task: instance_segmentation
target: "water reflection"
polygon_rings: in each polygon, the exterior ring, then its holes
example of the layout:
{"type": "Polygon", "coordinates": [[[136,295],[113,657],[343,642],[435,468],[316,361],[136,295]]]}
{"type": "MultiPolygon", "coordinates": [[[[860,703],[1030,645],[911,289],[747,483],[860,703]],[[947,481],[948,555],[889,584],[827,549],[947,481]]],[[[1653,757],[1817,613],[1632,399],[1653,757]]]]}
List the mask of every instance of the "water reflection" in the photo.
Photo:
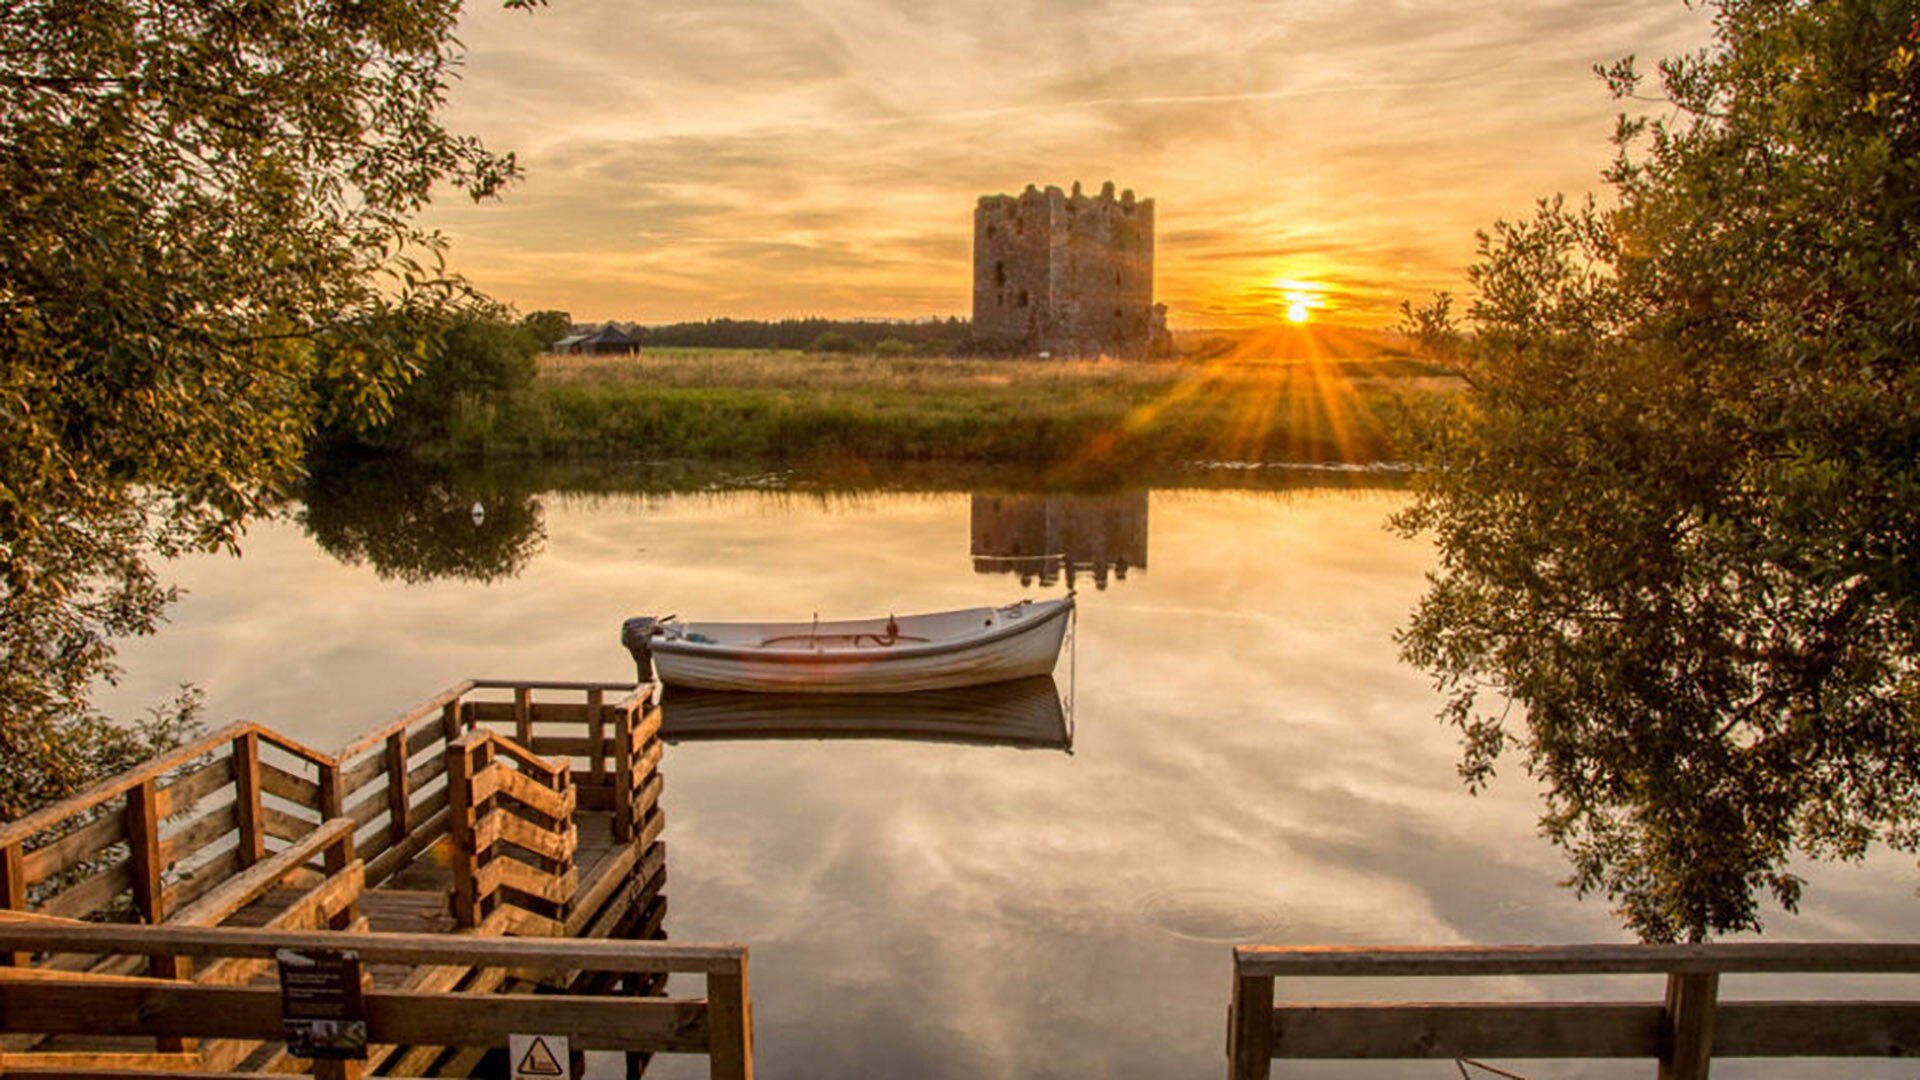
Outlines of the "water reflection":
{"type": "Polygon", "coordinates": [[[1124,581],[1130,570],[1144,571],[1147,565],[1149,496],[1145,489],[1106,494],[973,494],[971,500],[972,559],[976,573],[1016,573],[1023,585],[1054,586],[1063,575],[1069,588],[1076,586],[1078,575],[1090,575],[1097,589],[1106,589],[1110,578],[1124,581]]]}
{"type": "Polygon", "coordinates": [[[380,577],[418,584],[438,579],[490,582],[518,576],[547,540],[542,506],[531,490],[487,473],[381,462],[317,471],[309,478],[296,518],[318,545],[339,561],[351,565],[370,564],[380,577]]]}
{"type": "Polygon", "coordinates": [[[1068,711],[1052,676],[1039,676],[985,686],[889,695],[831,694],[766,694],[669,688],[662,700],[662,735],[667,742],[781,739],[889,739],[1072,752],[1072,731],[1068,711]]]}

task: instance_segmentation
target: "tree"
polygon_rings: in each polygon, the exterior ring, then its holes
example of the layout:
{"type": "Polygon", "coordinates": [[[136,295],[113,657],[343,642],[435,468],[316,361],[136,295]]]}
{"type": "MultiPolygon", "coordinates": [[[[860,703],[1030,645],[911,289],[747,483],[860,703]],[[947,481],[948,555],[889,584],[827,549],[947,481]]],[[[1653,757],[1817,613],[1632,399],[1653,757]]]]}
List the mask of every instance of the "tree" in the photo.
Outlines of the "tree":
{"type": "MultiPolygon", "coordinates": [[[[1436,537],[1440,569],[1401,639],[1404,656],[1430,670],[1449,697],[1445,715],[1464,732],[1463,774],[1474,785],[1487,781],[1504,749],[1516,747],[1546,788],[1545,832],[1570,851],[1576,888],[1605,894],[1642,937],[1663,940],[1758,928],[1763,894],[1792,910],[1802,893],[1795,858],[1860,856],[1878,841],[1909,851],[1920,845],[1920,423],[1920,7],[1909,0],[1720,0],[1711,48],[1659,65],[1672,120],[1620,119],[1610,205],[1543,201],[1534,217],[1483,233],[1461,370],[1469,388],[1421,425],[1426,478],[1400,526],[1436,537]]],[[[1642,82],[1630,59],[1601,73],[1617,95],[1635,95],[1642,82]]],[[[1419,329],[1432,341],[1449,336],[1431,308],[1419,329]]]]}
{"type": "Polygon", "coordinates": [[[93,684],[113,676],[113,639],[153,631],[172,595],[152,567],[155,557],[234,546],[248,520],[270,505],[295,474],[321,405],[315,386],[334,387],[328,406],[351,416],[381,412],[408,373],[408,356],[363,333],[392,316],[459,303],[463,289],[439,268],[440,239],[414,222],[436,184],[452,183],[485,198],[513,176],[515,165],[435,121],[458,55],[452,37],[458,0],[299,0],[286,4],[177,0],[19,0],[0,6],[0,478],[0,761],[0,818],[73,788],[100,764],[82,750],[109,728],[87,705],[93,684]]]}
{"type": "Polygon", "coordinates": [[[568,312],[556,310],[539,310],[531,313],[524,318],[523,323],[532,333],[542,351],[550,350],[555,344],[572,333],[572,319],[568,312]]]}

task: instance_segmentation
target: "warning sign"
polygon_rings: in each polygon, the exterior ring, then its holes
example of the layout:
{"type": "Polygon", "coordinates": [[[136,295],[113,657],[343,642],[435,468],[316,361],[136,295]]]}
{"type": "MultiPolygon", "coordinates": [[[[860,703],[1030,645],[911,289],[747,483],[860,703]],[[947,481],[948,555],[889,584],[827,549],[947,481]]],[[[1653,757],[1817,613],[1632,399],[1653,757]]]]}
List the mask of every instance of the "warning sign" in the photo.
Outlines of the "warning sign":
{"type": "Polygon", "coordinates": [[[509,1057],[512,1064],[512,1080],[563,1080],[570,1076],[568,1038],[551,1035],[517,1035],[509,1035],[509,1057]]]}

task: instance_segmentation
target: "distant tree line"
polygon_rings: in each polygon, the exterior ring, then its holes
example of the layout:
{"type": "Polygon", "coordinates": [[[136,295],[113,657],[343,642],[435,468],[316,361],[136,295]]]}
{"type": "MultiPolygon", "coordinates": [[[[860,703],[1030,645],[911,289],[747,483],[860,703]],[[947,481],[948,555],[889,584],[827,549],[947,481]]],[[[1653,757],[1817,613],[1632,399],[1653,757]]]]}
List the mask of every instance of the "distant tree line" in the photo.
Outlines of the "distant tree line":
{"type": "Polygon", "coordinates": [[[963,350],[970,336],[970,321],[956,317],[909,321],[851,320],[799,318],[774,321],[724,318],[650,326],[633,323],[616,324],[646,347],[691,347],[741,349],[815,349],[823,339],[830,343],[853,342],[862,353],[876,351],[883,342],[900,342],[923,354],[949,354],[963,350]]]}

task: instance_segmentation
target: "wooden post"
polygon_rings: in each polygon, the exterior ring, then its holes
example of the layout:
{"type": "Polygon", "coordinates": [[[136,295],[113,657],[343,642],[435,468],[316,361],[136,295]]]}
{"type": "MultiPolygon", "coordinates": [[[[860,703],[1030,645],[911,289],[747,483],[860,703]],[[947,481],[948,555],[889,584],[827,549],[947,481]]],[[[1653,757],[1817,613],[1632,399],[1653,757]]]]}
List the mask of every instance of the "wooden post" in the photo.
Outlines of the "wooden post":
{"type": "Polygon", "coordinates": [[[407,736],[404,728],[390,735],[386,741],[386,761],[388,776],[388,808],[390,820],[389,832],[391,843],[400,844],[408,838],[411,826],[409,807],[407,736]]]}
{"type": "MultiPolygon", "coordinates": [[[[150,777],[127,792],[124,820],[129,846],[133,898],[146,924],[157,925],[165,920],[160,842],[157,780],[150,777]]],[[[156,978],[175,979],[188,977],[192,968],[189,960],[169,954],[157,953],[148,956],[149,975],[156,978]]],[[[187,1049],[187,1041],[177,1037],[161,1037],[156,1040],[156,1049],[162,1052],[180,1052],[187,1049]]]]}
{"type": "Polygon", "coordinates": [[[606,757],[604,742],[605,734],[604,711],[604,691],[598,687],[588,691],[588,716],[591,778],[596,787],[605,783],[606,757]]]}
{"type": "MultiPolygon", "coordinates": [[[[17,841],[0,849],[0,909],[15,911],[27,911],[26,888],[26,877],[23,859],[23,842],[17,841]]],[[[0,952],[0,966],[24,967],[30,965],[31,955],[25,952],[0,952]]]]}
{"type": "Polygon", "coordinates": [[[260,776],[259,741],[257,732],[247,731],[232,741],[232,756],[236,787],[236,813],[238,822],[239,842],[236,852],[240,867],[245,868],[261,860],[265,854],[265,835],[261,827],[262,799],[260,776]]]}
{"type": "Polygon", "coordinates": [[[461,712],[462,708],[462,702],[452,701],[442,707],[441,726],[443,739],[446,743],[450,744],[459,738],[462,732],[461,712]]]}
{"type": "Polygon", "coordinates": [[[130,853],[130,868],[134,900],[147,924],[157,924],[164,921],[156,780],[149,778],[127,791],[124,819],[130,853]]]}
{"type": "Polygon", "coordinates": [[[1243,975],[1236,973],[1229,1019],[1228,1048],[1230,1080],[1263,1080],[1270,1075],[1273,1050],[1274,981],[1271,976],[1243,975]]]}
{"type": "Polygon", "coordinates": [[[1657,1080],[1707,1080],[1712,1056],[1718,980],[1718,973],[1674,973],[1668,975],[1657,1080]]]}
{"type": "Polygon", "coordinates": [[[635,807],[638,783],[632,768],[635,755],[635,718],[633,708],[620,708],[615,710],[614,810],[613,827],[616,841],[629,842],[638,834],[635,807]]]}
{"type": "Polygon", "coordinates": [[[473,779],[475,774],[467,745],[457,742],[446,749],[446,769],[449,800],[449,831],[453,846],[452,864],[455,880],[451,901],[452,913],[458,926],[468,929],[479,924],[477,889],[476,808],[473,797],[473,779]]]}
{"type": "Polygon", "coordinates": [[[516,739],[522,746],[531,750],[533,739],[531,688],[522,686],[514,689],[514,703],[516,739]]]}
{"type": "Polygon", "coordinates": [[[709,1066],[711,1080],[751,1080],[753,1073],[751,1006],[748,984],[747,958],[743,951],[737,973],[710,973],[706,976],[709,1036],[709,1066]]]}
{"type": "Polygon", "coordinates": [[[341,767],[338,761],[325,761],[318,764],[318,785],[321,805],[318,807],[323,821],[342,816],[344,794],[341,783],[341,767]]]}

